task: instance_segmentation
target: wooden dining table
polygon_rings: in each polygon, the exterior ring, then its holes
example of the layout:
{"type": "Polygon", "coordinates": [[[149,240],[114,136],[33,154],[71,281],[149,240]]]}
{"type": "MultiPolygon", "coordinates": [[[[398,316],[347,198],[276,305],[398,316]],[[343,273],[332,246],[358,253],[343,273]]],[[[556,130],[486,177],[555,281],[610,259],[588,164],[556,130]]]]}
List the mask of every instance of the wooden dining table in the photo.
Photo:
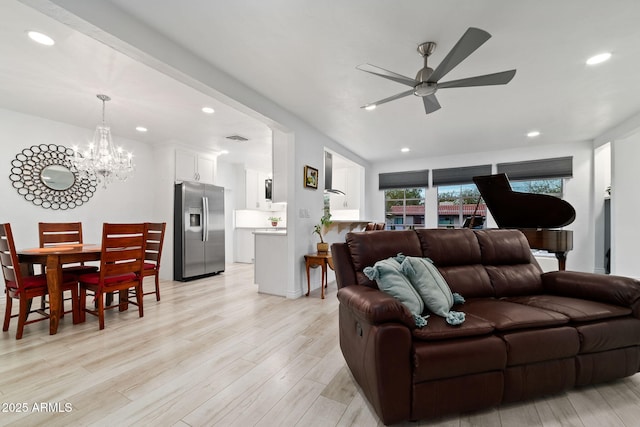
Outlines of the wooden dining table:
{"type": "Polygon", "coordinates": [[[71,244],[52,247],[24,249],[17,251],[19,260],[22,263],[45,265],[49,297],[50,313],[50,335],[56,334],[60,317],[60,310],[62,297],[61,284],[63,283],[62,276],[62,267],[66,264],[99,260],[101,256],[101,249],[100,245],[92,244],[71,244]]]}

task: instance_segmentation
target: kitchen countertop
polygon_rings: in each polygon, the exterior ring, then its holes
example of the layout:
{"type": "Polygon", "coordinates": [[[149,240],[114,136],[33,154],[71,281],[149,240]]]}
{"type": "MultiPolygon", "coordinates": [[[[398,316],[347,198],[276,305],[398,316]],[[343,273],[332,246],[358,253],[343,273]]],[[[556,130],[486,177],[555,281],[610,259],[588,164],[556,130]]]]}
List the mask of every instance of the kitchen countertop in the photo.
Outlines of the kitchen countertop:
{"type": "Polygon", "coordinates": [[[262,229],[258,228],[253,231],[253,234],[266,235],[286,235],[288,230],[284,229],[270,229],[266,228],[262,229]]]}

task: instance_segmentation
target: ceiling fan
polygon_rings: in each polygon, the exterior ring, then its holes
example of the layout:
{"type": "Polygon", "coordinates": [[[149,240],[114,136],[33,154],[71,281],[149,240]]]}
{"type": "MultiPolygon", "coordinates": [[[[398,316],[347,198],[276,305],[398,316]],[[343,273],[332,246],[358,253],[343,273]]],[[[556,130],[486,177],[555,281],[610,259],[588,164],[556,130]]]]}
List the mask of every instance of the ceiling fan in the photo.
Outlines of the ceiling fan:
{"type": "Polygon", "coordinates": [[[370,64],[363,64],[355,68],[411,87],[411,89],[373,103],[366,104],[360,108],[372,109],[381,104],[413,94],[417,96],[422,97],[426,113],[431,113],[441,108],[435,94],[438,89],[477,86],[508,84],[514,76],[517,70],[512,70],[439,83],[442,78],[488,40],[492,36],[487,32],[481,29],[470,27],[463,35],[435,70],[427,66],[427,59],[437,46],[435,42],[426,42],[418,46],[418,52],[424,57],[424,67],[420,69],[414,79],[404,76],[370,64]]]}

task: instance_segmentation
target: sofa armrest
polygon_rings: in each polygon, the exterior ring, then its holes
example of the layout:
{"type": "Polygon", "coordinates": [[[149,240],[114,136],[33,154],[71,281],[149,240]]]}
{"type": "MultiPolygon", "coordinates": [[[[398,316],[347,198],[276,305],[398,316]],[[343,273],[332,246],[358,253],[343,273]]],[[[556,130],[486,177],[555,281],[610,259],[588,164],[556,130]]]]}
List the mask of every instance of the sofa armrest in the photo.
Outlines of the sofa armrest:
{"type": "Polygon", "coordinates": [[[338,289],[352,284],[357,283],[356,275],[348,247],[346,243],[335,243],[331,245],[331,250],[333,262],[333,266],[335,273],[337,285],[338,289]]]}
{"type": "Polygon", "coordinates": [[[542,282],[545,289],[555,294],[571,297],[582,298],[632,308],[635,317],[640,317],[640,281],[628,277],[569,271],[555,271],[542,274],[542,282]]]}
{"type": "Polygon", "coordinates": [[[357,285],[351,285],[338,290],[340,302],[338,311],[340,347],[345,360],[353,376],[369,402],[385,425],[397,423],[411,418],[412,372],[412,346],[413,342],[410,328],[405,324],[394,320],[404,316],[404,311],[396,306],[393,298],[378,290],[357,285]]]}
{"type": "Polygon", "coordinates": [[[351,311],[359,318],[365,322],[372,324],[380,324],[390,322],[398,322],[404,324],[410,329],[416,329],[415,320],[405,305],[390,295],[379,290],[359,285],[350,285],[338,290],[337,296],[341,304],[351,311]]]}

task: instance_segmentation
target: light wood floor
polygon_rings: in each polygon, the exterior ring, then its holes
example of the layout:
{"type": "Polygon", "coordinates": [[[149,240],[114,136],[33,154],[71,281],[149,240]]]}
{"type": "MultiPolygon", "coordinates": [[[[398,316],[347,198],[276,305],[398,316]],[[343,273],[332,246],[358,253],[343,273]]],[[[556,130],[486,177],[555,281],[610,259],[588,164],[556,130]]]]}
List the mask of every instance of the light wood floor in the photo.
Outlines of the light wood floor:
{"type": "MultiPolygon", "coordinates": [[[[337,304],[335,283],[330,284],[326,299],[320,300],[319,290],[296,300],[258,294],[253,281],[253,265],[231,264],[223,275],[186,283],[162,282],[162,301],[157,304],[153,296],[145,298],[145,317],[139,320],[135,308],[123,313],[112,310],[107,314],[105,330],[99,331],[96,317],[88,316],[85,324],[72,326],[70,314],[63,318],[58,335],[48,336],[48,322],[26,325],[23,340],[15,341],[15,318],[9,331],[0,337],[0,425],[32,426],[141,425],[168,426],[376,426],[381,424],[360,393],[344,363],[338,344],[337,304]],[[52,404],[53,412],[35,412],[41,403],[52,404]],[[16,413],[15,404],[25,403],[27,412],[16,413]],[[65,412],[65,404],[70,404],[71,411],[65,412]]],[[[405,426],[640,426],[640,375],[612,383],[590,387],[521,404],[428,422],[409,423],[405,426]]],[[[4,312],[4,299],[0,298],[1,307],[4,312]]]]}

